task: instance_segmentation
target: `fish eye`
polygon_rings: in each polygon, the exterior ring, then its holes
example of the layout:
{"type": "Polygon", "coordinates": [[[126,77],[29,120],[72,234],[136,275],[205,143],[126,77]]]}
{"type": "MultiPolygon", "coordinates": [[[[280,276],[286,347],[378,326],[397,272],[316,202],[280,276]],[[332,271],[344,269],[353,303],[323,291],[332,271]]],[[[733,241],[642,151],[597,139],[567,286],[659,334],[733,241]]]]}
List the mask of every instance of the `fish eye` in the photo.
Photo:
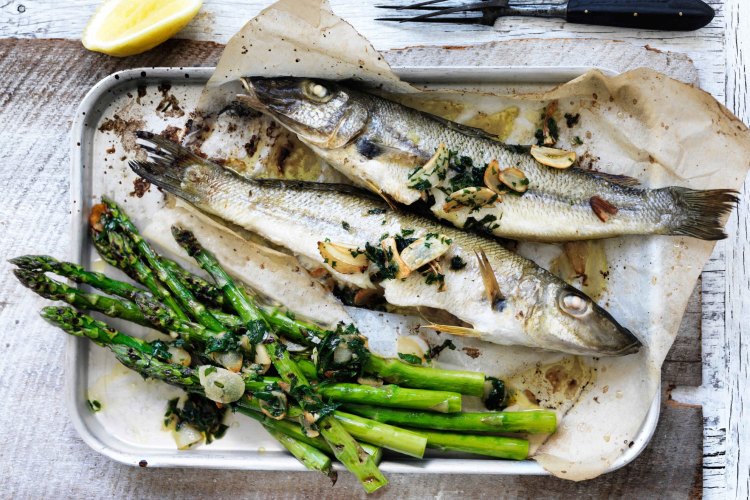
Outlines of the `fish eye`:
{"type": "Polygon", "coordinates": [[[321,102],[326,102],[331,99],[331,94],[328,88],[320,83],[312,82],[308,82],[305,86],[305,93],[312,99],[321,102]]]}
{"type": "Polygon", "coordinates": [[[585,298],[578,294],[565,291],[560,296],[559,304],[562,310],[567,314],[574,317],[581,317],[586,315],[591,310],[589,301],[585,298]]]}

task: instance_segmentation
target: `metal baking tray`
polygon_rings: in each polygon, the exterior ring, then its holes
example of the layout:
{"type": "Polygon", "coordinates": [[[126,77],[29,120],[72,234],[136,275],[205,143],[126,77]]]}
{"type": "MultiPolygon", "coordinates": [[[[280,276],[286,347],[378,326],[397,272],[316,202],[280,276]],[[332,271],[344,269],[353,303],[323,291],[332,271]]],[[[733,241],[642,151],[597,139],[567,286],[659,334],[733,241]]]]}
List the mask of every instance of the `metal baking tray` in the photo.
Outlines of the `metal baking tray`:
{"type": "MultiPolygon", "coordinates": [[[[143,381],[139,376],[120,367],[111,354],[85,340],[71,337],[67,344],[65,397],[73,424],[82,438],[93,449],[124,464],[154,467],[195,467],[258,470],[303,471],[304,467],[279,446],[255,421],[238,415],[224,438],[192,450],[178,451],[169,433],[160,428],[167,397],[174,397],[175,390],[155,381],[143,381]],[[105,409],[95,414],[87,407],[87,400],[101,394],[114,395],[104,401],[105,409]],[[127,395],[136,389],[140,395],[136,398],[127,395]]],[[[132,119],[140,120],[139,126],[156,131],[170,124],[182,127],[187,117],[178,113],[156,114],[154,109],[166,85],[188,113],[214,68],[144,68],[117,72],[103,79],[91,89],[80,104],[72,126],[71,205],[72,248],[70,259],[96,269],[98,264],[87,234],[87,216],[91,206],[103,191],[121,200],[135,200],[128,196],[134,176],[125,163],[128,156],[114,146],[105,149],[104,139],[132,119]],[[108,122],[111,133],[105,134],[100,128],[108,122]]],[[[428,67],[394,69],[404,79],[416,83],[477,90],[536,90],[569,81],[590,68],[428,67]]],[[[542,475],[548,473],[532,459],[518,462],[432,454],[422,461],[387,455],[380,468],[385,472],[408,473],[542,475]]],[[[656,428],[660,409],[660,390],[658,392],[634,442],[609,469],[615,470],[634,460],[648,444],[656,428]]],[[[134,216],[136,223],[142,222],[157,205],[149,206],[145,198],[137,202],[139,213],[134,216]]],[[[132,324],[127,331],[138,333],[132,324]]],[[[119,141],[127,140],[124,133],[119,141]]]]}

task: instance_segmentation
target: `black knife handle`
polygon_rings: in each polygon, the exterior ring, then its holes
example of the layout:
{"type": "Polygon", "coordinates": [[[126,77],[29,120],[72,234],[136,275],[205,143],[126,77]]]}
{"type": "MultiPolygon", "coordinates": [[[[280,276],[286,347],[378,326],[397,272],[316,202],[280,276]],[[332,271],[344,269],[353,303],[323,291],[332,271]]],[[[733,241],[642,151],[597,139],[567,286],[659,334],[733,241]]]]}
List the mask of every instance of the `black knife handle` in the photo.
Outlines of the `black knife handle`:
{"type": "Polygon", "coordinates": [[[567,10],[566,21],[574,23],[674,31],[685,31],[698,29],[709,23],[714,18],[714,11],[710,6],[699,0],[569,0],[567,10]]]}

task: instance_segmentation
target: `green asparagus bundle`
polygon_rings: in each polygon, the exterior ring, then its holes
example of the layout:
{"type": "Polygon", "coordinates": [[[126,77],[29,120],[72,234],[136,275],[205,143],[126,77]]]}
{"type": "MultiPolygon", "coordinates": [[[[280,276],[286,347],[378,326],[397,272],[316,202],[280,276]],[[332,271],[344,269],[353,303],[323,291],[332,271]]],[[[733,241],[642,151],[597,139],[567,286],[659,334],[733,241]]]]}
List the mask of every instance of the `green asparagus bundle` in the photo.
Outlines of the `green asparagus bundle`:
{"type": "Polygon", "coordinates": [[[206,407],[226,407],[255,419],[306,467],[334,477],[331,458],[337,459],[358,478],[368,493],[388,484],[378,467],[383,448],[414,457],[422,457],[426,447],[511,459],[524,459],[528,454],[527,440],[502,436],[497,433],[552,433],[557,422],[553,411],[461,413],[462,395],[483,396],[489,385],[492,404],[502,406],[506,396],[503,383],[475,372],[436,369],[378,357],[367,350],[367,341],[353,325],[340,325],[332,331],[299,319],[289,312],[262,305],[250,290],[235,281],[189,231],[173,227],[174,238],[214,281],[210,282],[157,253],[117,204],[106,199],[92,210],[91,229],[93,243],[104,260],[123,271],[141,286],[133,285],[45,256],[24,256],[12,260],[17,278],[26,286],[47,299],[63,301],[81,311],[92,311],[152,328],[170,335],[173,341],[146,342],[113,329],[106,324],[68,307],[45,308],[42,316],[70,334],[86,338],[112,351],[121,363],[143,375],[183,388],[206,407]],[[107,295],[81,290],[49,277],[48,272],[94,288],[107,295]],[[358,383],[373,378],[387,384],[376,386],[358,383]],[[287,347],[289,340],[298,346],[293,354],[287,347]]]}

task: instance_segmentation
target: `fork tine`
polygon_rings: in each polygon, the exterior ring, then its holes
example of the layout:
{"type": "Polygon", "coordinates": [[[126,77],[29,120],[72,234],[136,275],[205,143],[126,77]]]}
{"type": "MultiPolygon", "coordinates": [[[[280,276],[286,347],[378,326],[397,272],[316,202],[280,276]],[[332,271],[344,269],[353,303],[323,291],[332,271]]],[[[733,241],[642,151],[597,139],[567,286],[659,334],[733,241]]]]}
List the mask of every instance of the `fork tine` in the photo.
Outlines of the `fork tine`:
{"type": "Polygon", "coordinates": [[[412,19],[415,23],[426,19],[445,14],[464,12],[481,11],[490,8],[501,8],[507,6],[507,0],[492,0],[490,1],[482,1],[459,6],[441,9],[440,11],[434,11],[416,16],[412,19]]]}
{"type": "Polygon", "coordinates": [[[465,24],[483,24],[483,17],[472,16],[474,17],[432,17],[421,19],[416,18],[418,17],[397,17],[375,18],[376,21],[398,22],[402,23],[407,22],[440,23],[465,24]]]}
{"type": "Polygon", "coordinates": [[[428,6],[430,5],[422,6],[413,6],[405,7],[397,5],[379,5],[374,7],[381,9],[396,10],[425,10],[429,11],[436,10],[441,10],[446,7],[434,6],[428,6]]]}
{"type": "Polygon", "coordinates": [[[445,2],[447,0],[428,0],[409,5],[389,6],[376,6],[379,8],[387,8],[395,10],[404,10],[417,9],[424,6],[445,2]]]}

